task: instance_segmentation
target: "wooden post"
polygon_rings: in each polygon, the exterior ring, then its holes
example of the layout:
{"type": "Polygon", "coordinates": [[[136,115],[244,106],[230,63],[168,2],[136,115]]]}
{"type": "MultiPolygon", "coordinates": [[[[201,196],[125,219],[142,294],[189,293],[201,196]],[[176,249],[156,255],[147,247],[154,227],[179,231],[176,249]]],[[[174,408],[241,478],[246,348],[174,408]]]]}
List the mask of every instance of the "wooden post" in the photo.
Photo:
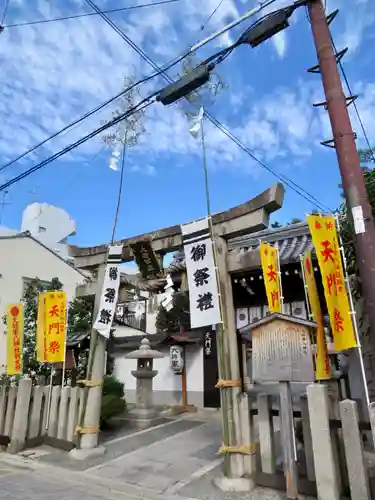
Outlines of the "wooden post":
{"type": "MultiPolygon", "coordinates": [[[[227,262],[228,250],[227,243],[222,237],[218,236],[215,239],[217,255],[217,262],[223,311],[224,355],[227,367],[226,374],[227,378],[234,381],[240,381],[240,364],[237,337],[232,285],[227,262]]],[[[252,436],[249,417],[247,396],[245,393],[240,399],[241,386],[225,388],[229,401],[230,414],[226,416],[232,423],[230,435],[230,446],[252,445],[252,443],[247,443],[243,442],[243,438],[252,436]]],[[[230,453],[231,464],[230,471],[230,479],[240,479],[245,477],[249,478],[247,488],[250,489],[254,487],[253,477],[254,473],[253,464],[253,460],[244,460],[240,453],[230,453]]]]}
{"type": "Polygon", "coordinates": [[[280,390],[280,403],[281,425],[281,431],[283,451],[284,471],[286,482],[286,486],[287,490],[286,494],[288,499],[294,500],[298,500],[298,475],[295,452],[295,441],[293,420],[292,403],[290,386],[290,382],[280,382],[279,386],[280,390]]]}
{"type": "MultiPolygon", "coordinates": [[[[186,347],[184,344],[183,349],[183,368],[181,376],[182,396],[182,405],[184,409],[186,409],[188,405],[187,390],[187,380],[186,359],[186,347]]],[[[181,330],[180,328],[180,332],[181,334],[181,330]]]]}

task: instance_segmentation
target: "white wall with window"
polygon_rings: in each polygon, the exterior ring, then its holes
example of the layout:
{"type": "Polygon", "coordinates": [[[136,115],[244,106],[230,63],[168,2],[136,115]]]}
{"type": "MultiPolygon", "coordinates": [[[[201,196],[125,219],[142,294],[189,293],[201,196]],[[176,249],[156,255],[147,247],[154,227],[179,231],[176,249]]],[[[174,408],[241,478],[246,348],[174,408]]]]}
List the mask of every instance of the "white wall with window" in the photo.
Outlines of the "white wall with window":
{"type": "Polygon", "coordinates": [[[59,278],[67,295],[68,301],[74,297],[76,285],[84,281],[85,276],[48,248],[32,237],[24,234],[0,237],[0,319],[0,373],[5,372],[6,356],[6,343],[5,326],[2,320],[6,312],[7,304],[20,302],[25,286],[29,280],[37,277],[47,285],[55,277],[59,278]]]}

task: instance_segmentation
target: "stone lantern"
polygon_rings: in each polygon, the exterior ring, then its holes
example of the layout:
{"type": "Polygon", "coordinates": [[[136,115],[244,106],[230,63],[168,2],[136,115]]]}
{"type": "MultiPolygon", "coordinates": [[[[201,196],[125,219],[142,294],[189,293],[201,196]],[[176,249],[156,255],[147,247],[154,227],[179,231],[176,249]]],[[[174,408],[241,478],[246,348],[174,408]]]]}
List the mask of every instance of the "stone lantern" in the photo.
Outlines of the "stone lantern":
{"type": "Polygon", "coordinates": [[[129,412],[129,417],[135,420],[137,427],[144,428],[154,424],[154,420],[158,417],[158,412],[153,405],[153,379],[159,372],[153,369],[153,359],[165,357],[161,352],[151,349],[149,339],[143,337],[139,349],[131,352],[125,357],[128,359],[137,359],[137,369],[130,372],[136,379],[136,407],[129,412]]]}

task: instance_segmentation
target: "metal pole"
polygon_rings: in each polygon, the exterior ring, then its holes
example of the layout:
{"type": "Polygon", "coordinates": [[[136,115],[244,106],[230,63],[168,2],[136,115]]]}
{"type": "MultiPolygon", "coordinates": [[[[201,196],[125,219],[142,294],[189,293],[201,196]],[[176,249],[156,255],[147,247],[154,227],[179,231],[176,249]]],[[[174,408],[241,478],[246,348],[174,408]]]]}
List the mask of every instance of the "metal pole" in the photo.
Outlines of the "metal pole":
{"type": "Polygon", "coordinates": [[[286,498],[292,500],[298,500],[298,476],[294,429],[293,414],[293,410],[290,383],[288,382],[279,382],[280,400],[281,428],[281,432],[283,447],[283,451],[284,473],[286,481],[286,498]]]}
{"type": "Polygon", "coordinates": [[[348,207],[348,215],[354,219],[356,254],[365,306],[369,321],[370,329],[370,334],[362,338],[362,344],[368,354],[368,368],[371,372],[369,392],[371,400],[375,395],[375,352],[372,338],[375,334],[375,231],[371,205],[369,200],[356,146],[345,97],[333,50],[330,33],[321,0],[316,0],[308,5],[314,41],[317,53],[332,131],[346,200],[348,207]]]}
{"type": "MultiPolygon", "coordinates": [[[[218,365],[219,377],[225,380],[228,376],[227,361],[225,358],[225,335],[223,319],[223,308],[220,281],[218,271],[217,252],[214,235],[211,212],[208,174],[203,123],[204,119],[204,113],[201,122],[201,135],[202,155],[204,172],[205,186],[205,193],[209,228],[213,251],[213,255],[215,270],[215,275],[218,291],[219,304],[221,323],[216,325],[217,345],[218,365]]],[[[223,434],[223,441],[226,446],[230,445],[230,437],[234,437],[234,426],[233,419],[229,416],[231,404],[228,391],[220,387],[221,410],[223,434]]],[[[224,464],[225,474],[228,478],[233,471],[230,456],[227,454],[224,455],[224,464]]]]}
{"type": "MultiPolygon", "coordinates": [[[[287,499],[296,499],[298,496],[296,483],[297,481],[297,474],[296,469],[297,453],[293,421],[293,412],[290,383],[288,382],[279,382],[280,394],[280,407],[282,431],[284,447],[284,471],[286,479],[287,489],[287,499]],[[289,449],[290,445],[292,446],[292,450],[289,449]]],[[[278,241],[275,244],[277,258],[278,274],[279,278],[280,296],[281,311],[284,315],[284,300],[281,275],[281,265],[278,241]]]]}
{"type": "Polygon", "coordinates": [[[280,298],[281,312],[284,313],[284,300],[282,284],[281,275],[281,267],[279,249],[278,242],[276,242],[275,245],[276,252],[277,258],[278,272],[279,280],[280,294],[280,298]]]}
{"type": "Polygon", "coordinates": [[[65,310],[67,311],[66,318],[65,336],[64,347],[64,357],[62,371],[62,387],[66,386],[65,385],[65,380],[66,362],[67,344],[67,337],[68,319],[68,308],[65,310]]]}
{"type": "Polygon", "coordinates": [[[52,386],[54,371],[54,367],[55,366],[51,365],[50,380],[49,390],[48,395],[47,410],[46,427],[46,432],[49,428],[49,423],[51,404],[52,390],[52,386]]]}
{"type": "Polygon", "coordinates": [[[308,315],[309,320],[314,320],[309,301],[307,287],[306,280],[303,263],[303,256],[304,255],[300,254],[300,260],[302,277],[304,285],[305,299],[306,303],[306,307],[308,315]]]}
{"type": "MultiPolygon", "coordinates": [[[[303,261],[303,256],[304,255],[300,254],[300,258],[301,270],[304,287],[306,306],[307,311],[309,320],[311,321],[315,321],[318,319],[313,316],[309,300],[308,294],[308,290],[304,268],[303,261]]],[[[315,340],[314,338],[315,346],[315,351],[314,356],[315,364],[316,366],[317,352],[317,348],[318,350],[317,344],[318,344],[317,340],[317,336],[315,332],[315,340]]]]}
{"type": "Polygon", "coordinates": [[[342,258],[344,270],[344,279],[349,299],[349,303],[350,305],[352,322],[356,339],[358,346],[357,350],[359,358],[363,382],[364,390],[367,406],[369,407],[370,401],[366,377],[365,370],[362,353],[361,344],[354,305],[349,279],[347,271],[347,265],[341,236],[340,231],[340,226],[339,221],[337,215],[335,218],[336,221],[337,231],[340,246],[340,250],[342,258]]]}

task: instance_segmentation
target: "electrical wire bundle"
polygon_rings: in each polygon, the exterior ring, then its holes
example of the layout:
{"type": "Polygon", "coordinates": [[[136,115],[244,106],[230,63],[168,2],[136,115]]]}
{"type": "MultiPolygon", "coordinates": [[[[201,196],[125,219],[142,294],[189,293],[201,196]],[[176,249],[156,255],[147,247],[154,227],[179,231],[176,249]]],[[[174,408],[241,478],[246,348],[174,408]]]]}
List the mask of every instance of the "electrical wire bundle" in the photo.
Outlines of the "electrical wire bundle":
{"type": "MultiPolygon", "coordinates": [[[[91,116],[125,94],[132,88],[148,81],[158,76],[162,76],[169,84],[174,82],[166,72],[191,54],[190,50],[172,60],[161,68],[102,11],[90,0],[85,0],[101,18],[131,47],[156,71],[141,79],[95,108],[48,138],[1,167],[0,172],[24,157],[55,137],[91,116]]],[[[152,99],[160,93],[155,91],[135,106],[99,128],[34,166],[0,186],[0,192],[62,156],[107,129],[118,123],[123,119],[140,109],[143,109],[151,104],[152,99]]],[[[205,115],[210,122],[245,152],[263,168],[287,185],[287,186],[320,210],[331,212],[332,210],[323,204],[309,192],[286,176],[275,172],[271,167],[261,160],[236,136],[209,112],[205,111],[205,115]]],[[[219,64],[225,60],[239,44],[247,43],[249,31],[266,19],[275,14],[274,11],[259,18],[246,29],[234,44],[216,53],[198,65],[198,67],[205,64],[219,64]]],[[[281,10],[296,8],[302,2],[295,2],[294,4],[281,10]]],[[[268,2],[266,7],[272,2],[268,2]]]]}

